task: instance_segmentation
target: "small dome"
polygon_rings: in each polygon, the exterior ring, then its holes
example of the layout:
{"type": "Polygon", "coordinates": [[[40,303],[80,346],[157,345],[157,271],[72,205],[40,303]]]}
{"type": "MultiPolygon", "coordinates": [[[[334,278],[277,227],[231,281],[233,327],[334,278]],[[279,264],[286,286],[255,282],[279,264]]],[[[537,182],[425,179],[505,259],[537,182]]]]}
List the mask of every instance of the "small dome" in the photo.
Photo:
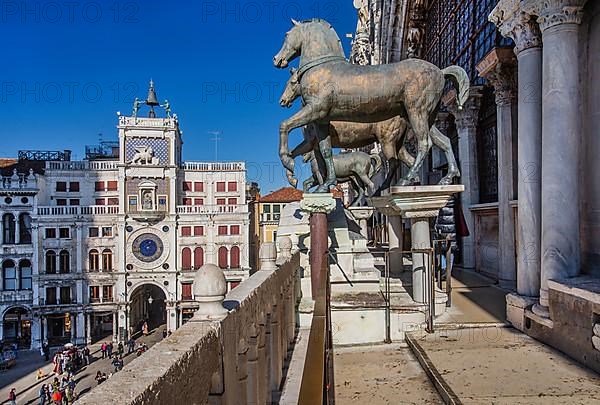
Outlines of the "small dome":
{"type": "Polygon", "coordinates": [[[227,292],[227,284],[225,276],[222,270],[217,266],[213,264],[205,264],[197,271],[194,280],[193,285],[194,297],[213,297],[224,296],[227,292]]]}

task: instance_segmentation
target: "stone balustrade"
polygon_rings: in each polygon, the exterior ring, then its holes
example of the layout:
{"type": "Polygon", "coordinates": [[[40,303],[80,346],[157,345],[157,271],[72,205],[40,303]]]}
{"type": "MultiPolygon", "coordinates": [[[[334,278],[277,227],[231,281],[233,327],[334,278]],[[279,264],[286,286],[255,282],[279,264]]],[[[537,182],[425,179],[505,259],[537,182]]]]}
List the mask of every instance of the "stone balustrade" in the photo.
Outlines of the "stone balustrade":
{"type": "Polygon", "coordinates": [[[297,308],[299,297],[298,283],[299,255],[288,256],[288,260],[274,267],[276,255],[263,255],[263,267],[224,297],[226,286],[222,270],[211,264],[203,266],[198,272],[194,284],[194,298],[199,304],[199,309],[191,320],[171,335],[152,347],[149,352],[136,359],[101,386],[101,395],[88,394],[77,403],[86,405],[111,403],[130,404],[165,404],[169,403],[198,404],[214,403],[223,404],[269,404],[278,397],[282,381],[284,362],[294,342],[296,330],[297,308]]]}

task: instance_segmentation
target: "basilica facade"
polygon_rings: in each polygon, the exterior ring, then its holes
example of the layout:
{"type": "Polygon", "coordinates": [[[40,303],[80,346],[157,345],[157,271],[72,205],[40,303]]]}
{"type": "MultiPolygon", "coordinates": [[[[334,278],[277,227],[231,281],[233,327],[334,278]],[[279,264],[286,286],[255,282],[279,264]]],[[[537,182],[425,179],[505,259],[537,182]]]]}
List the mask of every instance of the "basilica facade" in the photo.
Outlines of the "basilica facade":
{"type": "Polygon", "coordinates": [[[249,276],[249,249],[248,242],[249,214],[246,202],[246,171],[244,162],[182,162],[182,137],[177,116],[155,117],[138,117],[135,110],[132,116],[119,115],[117,124],[119,140],[108,153],[95,155],[84,161],[71,161],[68,153],[24,153],[19,159],[2,161],[4,175],[0,187],[0,217],[2,221],[0,299],[0,340],[36,349],[45,341],[52,345],[70,342],[81,344],[104,338],[121,341],[138,332],[145,321],[152,327],[165,324],[168,330],[175,330],[191,317],[195,308],[192,286],[194,276],[204,263],[214,263],[223,269],[230,289],[249,276]]]}
{"type": "MultiPolygon", "coordinates": [[[[393,63],[408,58],[422,58],[442,68],[459,64],[471,78],[470,98],[462,110],[457,108],[452,90],[445,95],[436,124],[451,140],[461,173],[458,182],[466,186],[460,200],[470,235],[458,239],[457,265],[491,278],[509,292],[506,304],[508,321],[520,330],[554,346],[592,368],[600,371],[600,340],[594,331],[600,330],[599,301],[600,257],[599,232],[600,192],[595,174],[598,170],[598,86],[594,80],[600,71],[598,58],[600,43],[600,3],[586,0],[414,0],[365,0],[356,2],[359,18],[351,58],[354,63],[369,64],[393,63]]],[[[422,184],[435,184],[447,169],[444,157],[435,148],[423,167],[421,178],[422,184]]]]}

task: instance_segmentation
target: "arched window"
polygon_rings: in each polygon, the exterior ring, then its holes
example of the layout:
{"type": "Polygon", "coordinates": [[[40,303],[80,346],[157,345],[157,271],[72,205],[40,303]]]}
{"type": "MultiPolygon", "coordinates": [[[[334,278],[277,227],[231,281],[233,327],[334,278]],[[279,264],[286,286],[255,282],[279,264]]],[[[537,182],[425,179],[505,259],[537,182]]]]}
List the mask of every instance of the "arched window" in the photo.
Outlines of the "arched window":
{"type": "Polygon", "coordinates": [[[192,268],[192,260],[191,249],[187,247],[184,247],[182,251],[182,270],[191,270],[192,268]]]}
{"type": "Polygon", "coordinates": [[[5,260],[2,264],[3,288],[5,290],[17,290],[17,285],[16,272],[15,263],[11,260],[5,260]]]}
{"type": "Polygon", "coordinates": [[[32,290],[32,271],[31,262],[27,259],[19,261],[20,275],[20,290],[32,290]]]}
{"type": "Polygon", "coordinates": [[[31,216],[27,213],[21,213],[19,216],[19,244],[30,244],[32,243],[31,220],[31,216]]]}
{"type": "Polygon", "coordinates": [[[230,268],[234,269],[238,269],[240,266],[240,250],[238,246],[233,246],[230,251],[230,268]]]}
{"type": "Polygon", "coordinates": [[[66,250],[62,250],[59,254],[59,272],[62,273],[69,273],[70,271],[70,255],[68,251],[66,250]]]}
{"type": "Polygon", "coordinates": [[[99,252],[95,249],[91,249],[88,255],[89,265],[89,270],[92,271],[96,271],[100,270],[99,252]]]}
{"type": "Polygon", "coordinates": [[[202,247],[196,247],[194,250],[194,269],[198,269],[203,266],[204,262],[204,252],[202,247]]]}
{"type": "Polygon", "coordinates": [[[45,255],[45,263],[46,273],[48,274],[52,274],[56,273],[57,266],[56,265],[56,255],[55,251],[51,250],[48,250],[45,255]]]}
{"type": "Polygon", "coordinates": [[[112,251],[109,249],[104,249],[102,252],[102,267],[103,271],[112,271],[113,269],[113,258],[112,251]]]}
{"type": "Polygon", "coordinates": [[[227,248],[222,246],[218,250],[218,266],[222,269],[226,269],[228,266],[228,250],[227,248]]]}
{"type": "Polygon", "coordinates": [[[14,215],[10,213],[5,213],[2,219],[3,233],[3,244],[15,244],[15,219],[14,215]]]}

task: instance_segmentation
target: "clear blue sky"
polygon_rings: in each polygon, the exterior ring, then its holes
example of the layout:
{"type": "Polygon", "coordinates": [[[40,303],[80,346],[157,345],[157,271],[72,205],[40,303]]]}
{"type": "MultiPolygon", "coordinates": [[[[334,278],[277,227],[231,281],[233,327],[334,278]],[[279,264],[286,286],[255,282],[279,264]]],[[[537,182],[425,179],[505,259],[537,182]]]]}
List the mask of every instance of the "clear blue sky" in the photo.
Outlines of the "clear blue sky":
{"type": "MultiPolygon", "coordinates": [[[[117,139],[117,111],[131,115],[133,97],[146,98],[149,78],[154,79],[160,102],[169,99],[174,113],[178,114],[184,132],[184,160],[214,160],[215,153],[209,130],[222,130],[218,160],[246,160],[249,165],[248,179],[259,182],[264,193],[286,184],[277,155],[278,123],[298,108],[282,109],[277,102],[290,73],[273,67],[272,58],[281,46],[285,33],[291,26],[290,17],[301,19],[320,17],[332,23],[342,40],[348,55],[350,42],[344,35],[355,31],[356,13],[351,0],[244,1],[137,0],[56,2],[27,0],[0,3],[0,46],[2,50],[0,73],[0,157],[14,157],[20,149],[56,150],[71,149],[77,159],[84,158],[84,145],[97,143],[100,132],[105,140],[117,139]]],[[[300,135],[297,130],[291,138],[293,143],[299,142],[300,135]]]]}

